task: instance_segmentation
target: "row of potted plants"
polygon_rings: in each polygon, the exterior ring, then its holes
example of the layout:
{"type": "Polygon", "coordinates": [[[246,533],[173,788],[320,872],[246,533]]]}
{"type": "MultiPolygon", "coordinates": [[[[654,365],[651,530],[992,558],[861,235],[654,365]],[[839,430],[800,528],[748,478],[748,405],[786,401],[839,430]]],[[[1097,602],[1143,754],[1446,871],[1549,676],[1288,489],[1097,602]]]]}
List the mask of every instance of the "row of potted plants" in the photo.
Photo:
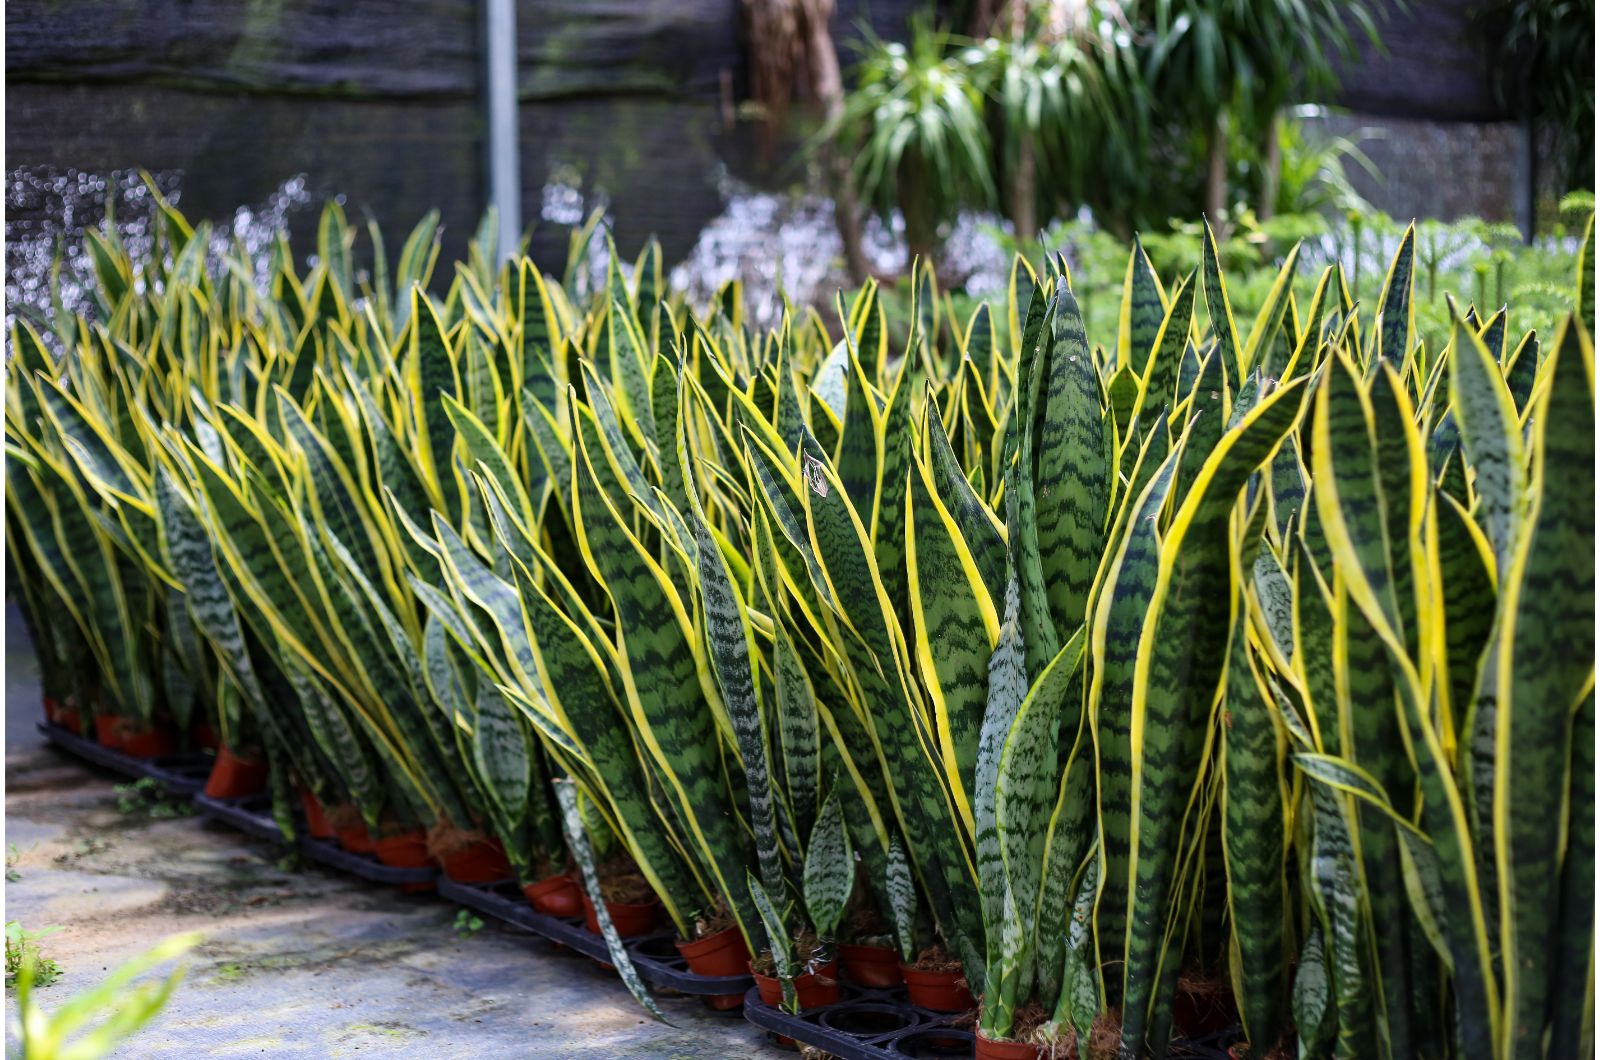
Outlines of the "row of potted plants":
{"type": "Polygon", "coordinates": [[[10,550],[55,701],[89,704],[98,731],[213,728],[229,758],[263,762],[276,814],[392,860],[437,860],[452,879],[514,878],[543,911],[583,909],[641,1003],[653,1007],[617,939],[667,925],[696,972],[751,968],[768,1003],[794,1010],[897,977],[924,1008],[975,1011],[980,1054],[1164,1054],[1172,1038],[1237,1018],[1243,1053],[1507,1056],[1581,1038],[1591,1018],[1568,979],[1495,954],[1552,951],[1554,965],[1586,968],[1594,933],[1578,892],[1593,853],[1575,792],[1593,778],[1579,747],[1591,716],[1592,455],[1573,437],[1592,434],[1592,234],[1580,259],[1572,314],[1557,336],[1516,335],[1508,309],[1463,308],[1448,336],[1417,333],[1409,232],[1367,310],[1336,267],[1300,278],[1293,251],[1248,328],[1236,322],[1210,234],[1189,276],[1159,277],[1137,243],[1129,252],[1118,335],[1087,336],[1065,259],[1017,260],[1004,304],[960,318],[927,269],[915,270],[910,313],[894,321],[871,283],[828,319],[790,306],[775,330],[750,327],[737,283],[699,313],[665,289],[659,248],[587,275],[598,216],[576,231],[562,278],[495,247],[487,224],[451,277],[436,277],[437,231],[420,224],[392,267],[373,228],[368,269],[355,267],[356,234],[330,205],[309,271],[280,243],[257,286],[255,262],[207,257],[208,237],[161,203],[154,251],[136,262],[109,236],[92,238],[100,312],[14,331],[7,419],[10,550]]]}

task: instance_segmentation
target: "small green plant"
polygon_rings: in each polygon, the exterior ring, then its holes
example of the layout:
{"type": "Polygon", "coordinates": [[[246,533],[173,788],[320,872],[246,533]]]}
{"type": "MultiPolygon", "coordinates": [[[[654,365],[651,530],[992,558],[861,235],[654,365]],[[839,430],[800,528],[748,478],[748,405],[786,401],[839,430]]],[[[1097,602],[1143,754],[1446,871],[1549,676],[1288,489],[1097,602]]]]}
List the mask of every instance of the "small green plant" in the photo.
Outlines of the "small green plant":
{"type": "Polygon", "coordinates": [[[7,882],[17,882],[22,878],[20,873],[15,867],[15,863],[20,859],[21,853],[13,842],[7,846],[5,878],[7,882]]]}
{"type": "Polygon", "coordinates": [[[127,815],[139,815],[154,819],[170,819],[193,815],[193,808],[188,802],[172,797],[171,793],[158,781],[149,776],[130,783],[115,786],[118,812],[127,815]]]}
{"type": "MultiPolygon", "coordinates": [[[[45,981],[39,976],[43,966],[32,960],[23,961],[16,978],[16,1011],[10,1036],[14,1042],[7,1055],[13,1060],[94,1060],[111,1054],[119,1044],[148,1024],[164,1007],[186,970],[180,965],[163,979],[138,983],[133,982],[152,969],[182,956],[197,944],[201,936],[192,933],[173,937],[115,969],[97,985],[73,996],[47,1013],[34,1000],[33,990],[45,981]]],[[[10,949],[11,927],[8,923],[8,984],[10,980],[10,949]]]]}
{"type": "Polygon", "coordinates": [[[5,959],[6,963],[6,987],[13,988],[23,968],[31,965],[34,985],[47,986],[55,982],[62,973],[57,962],[43,955],[36,940],[60,931],[61,927],[53,925],[33,931],[25,929],[19,921],[13,920],[6,923],[5,959]]]}
{"type": "Polygon", "coordinates": [[[453,927],[459,938],[464,940],[472,937],[484,927],[484,921],[469,909],[459,909],[453,927]]]}

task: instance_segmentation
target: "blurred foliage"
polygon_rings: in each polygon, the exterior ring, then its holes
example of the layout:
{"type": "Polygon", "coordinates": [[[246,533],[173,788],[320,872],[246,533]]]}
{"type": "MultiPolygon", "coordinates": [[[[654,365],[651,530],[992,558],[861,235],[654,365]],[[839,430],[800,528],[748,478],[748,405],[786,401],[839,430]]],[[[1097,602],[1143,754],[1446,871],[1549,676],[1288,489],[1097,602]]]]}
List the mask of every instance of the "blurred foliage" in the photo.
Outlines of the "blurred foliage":
{"type": "MultiPolygon", "coordinates": [[[[152,1021],[162,1010],[185,972],[181,964],[163,978],[147,979],[147,973],[184,955],[200,941],[200,935],[192,933],[169,938],[143,954],[120,965],[96,985],[70,997],[46,1013],[33,993],[45,981],[38,961],[25,955],[18,968],[15,981],[16,999],[9,1055],[13,1060],[93,1060],[113,1054],[121,1044],[152,1021]]],[[[8,924],[8,951],[12,933],[8,924]]]]}
{"type": "Polygon", "coordinates": [[[1513,113],[1531,120],[1545,142],[1553,148],[1565,188],[1592,188],[1595,182],[1594,93],[1596,8],[1593,0],[1497,0],[1482,7],[1478,25],[1489,48],[1499,97],[1513,113]]]}
{"type": "Polygon", "coordinates": [[[1002,6],[978,39],[961,38],[918,18],[905,45],[868,36],[843,113],[827,130],[851,158],[863,198],[885,215],[900,208],[914,253],[936,247],[936,230],[963,208],[1005,208],[1014,219],[1070,214],[1086,206],[1109,228],[1127,235],[1172,215],[1197,213],[1218,128],[1232,128],[1223,145],[1237,156],[1229,169],[1231,198],[1250,202],[1281,156],[1280,199],[1289,209],[1347,208],[1355,203],[1340,164],[1347,161],[1371,168],[1355,143],[1337,139],[1309,142],[1304,132],[1276,119],[1288,101],[1321,98],[1334,88],[1333,62],[1352,53],[1357,35],[1378,39],[1369,4],[1344,0],[1034,0],[1015,0],[1002,6]]]}
{"type": "MultiPolygon", "coordinates": [[[[1561,201],[1561,222],[1528,246],[1515,226],[1470,218],[1450,222],[1416,221],[1416,308],[1418,328],[1442,333],[1451,327],[1448,298],[1462,311],[1473,306],[1482,320],[1509,304],[1508,333],[1518,336],[1532,329],[1543,339],[1553,338],[1557,322],[1571,309],[1571,289],[1583,222],[1595,205],[1591,193],[1572,193],[1561,201]]],[[[1282,214],[1263,222],[1245,208],[1231,215],[1231,231],[1216,244],[1236,317],[1252,320],[1267,297],[1278,270],[1296,242],[1301,245],[1293,291],[1300,305],[1306,305],[1323,266],[1342,262],[1353,296],[1362,306],[1376,303],[1393,249],[1408,223],[1368,209],[1332,216],[1315,213],[1282,214]]],[[[1088,220],[1056,221],[1045,230],[1042,247],[1066,257],[1088,335],[1115,335],[1128,250],[1123,238],[1088,220]]],[[[1203,222],[1172,221],[1137,233],[1166,290],[1192,269],[1203,239],[1203,222]]],[[[881,289],[880,296],[893,326],[905,326],[911,306],[911,284],[904,280],[881,289]]],[[[985,293],[956,290],[949,291],[953,320],[967,320],[985,293]]],[[[1008,253],[1022,249],[1043,273],[1044,251],[1024,249],[998,227],[989,232],[1008,253]]],[[[1197,319],[1205,319],[1204,304],[1196,304],[1197,319]]]]}

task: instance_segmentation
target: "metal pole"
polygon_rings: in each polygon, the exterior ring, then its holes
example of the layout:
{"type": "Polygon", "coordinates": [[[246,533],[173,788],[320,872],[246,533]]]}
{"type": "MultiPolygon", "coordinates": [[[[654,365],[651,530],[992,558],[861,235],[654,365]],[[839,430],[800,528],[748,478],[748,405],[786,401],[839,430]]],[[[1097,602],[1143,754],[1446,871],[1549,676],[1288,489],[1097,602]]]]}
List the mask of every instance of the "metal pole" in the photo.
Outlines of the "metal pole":
{"type": "Polygon", "coordinates": [[[484,0],[485,34],[488,177],[488,203],[496,209],[498,250],[502,259],[516,255],[522,230],[517,82],[517,45],[515,0],[484,0]]]}

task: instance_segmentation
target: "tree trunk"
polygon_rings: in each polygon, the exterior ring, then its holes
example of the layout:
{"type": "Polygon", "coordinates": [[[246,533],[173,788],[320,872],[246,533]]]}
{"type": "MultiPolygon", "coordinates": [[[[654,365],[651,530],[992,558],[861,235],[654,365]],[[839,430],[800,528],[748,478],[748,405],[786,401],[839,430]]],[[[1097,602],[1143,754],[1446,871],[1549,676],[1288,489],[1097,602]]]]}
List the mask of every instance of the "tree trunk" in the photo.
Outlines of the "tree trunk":
{"type": "Polygon", "coordinates": [[[1227,206],[1227,136],[1226,115],[1219,114],[1208,135],[1207,147],[1208,163],[1205,199],[1205,212],[1214,229],[1220,229],[1224,222],[1227,206]]]}
{"type": "Polygon", "coordinates": [[[1256,211],[1258,220],[1265,221],[1274,216],[1281,175],[1282,155],[1279,135],[1281,118],[1281,112],[1275,108],[1268,118],[1261,156],[1263,160],[1263,174],[1259,200],[1256,211]]]}
{"type": "Polygon", "coordinates": [[[1037,166],[1032,136],[1023,130],[1018,145],[1018,158],[1012,181],[1010,196],[1010,216],[1019,246],[1025,247],[1031,244],[1037,235],[1036,203],[1037,199],[1037,166]]]}
{"type": "MultiPolygon", "coordinates": [[[[824,164],[829,174],[833,192],[835,222],[844,248],[847,271],[853,284],[861,285],[869,274],[863,246],[859,204],[848,159],[831,142],[825,149],[824,164]]],[[[807,50],[813,89],[824,108],[825,118],[830,125],[837,122],[844,109],[844,93],[838,55],[827,23],[831,4],[812,5],[820,10],[807,11],[807,50]]]]}
{"type": "Polygon", "coordinates": [[[907,244],[907,268],[908,274],[919,259],[930,264],[933,260],[936,237],[936,223],[929,208],[923,163],[918,152],[912,149],[903,156],[897,174],[897,194],[905,224],[905,233],[907,244]]]}

